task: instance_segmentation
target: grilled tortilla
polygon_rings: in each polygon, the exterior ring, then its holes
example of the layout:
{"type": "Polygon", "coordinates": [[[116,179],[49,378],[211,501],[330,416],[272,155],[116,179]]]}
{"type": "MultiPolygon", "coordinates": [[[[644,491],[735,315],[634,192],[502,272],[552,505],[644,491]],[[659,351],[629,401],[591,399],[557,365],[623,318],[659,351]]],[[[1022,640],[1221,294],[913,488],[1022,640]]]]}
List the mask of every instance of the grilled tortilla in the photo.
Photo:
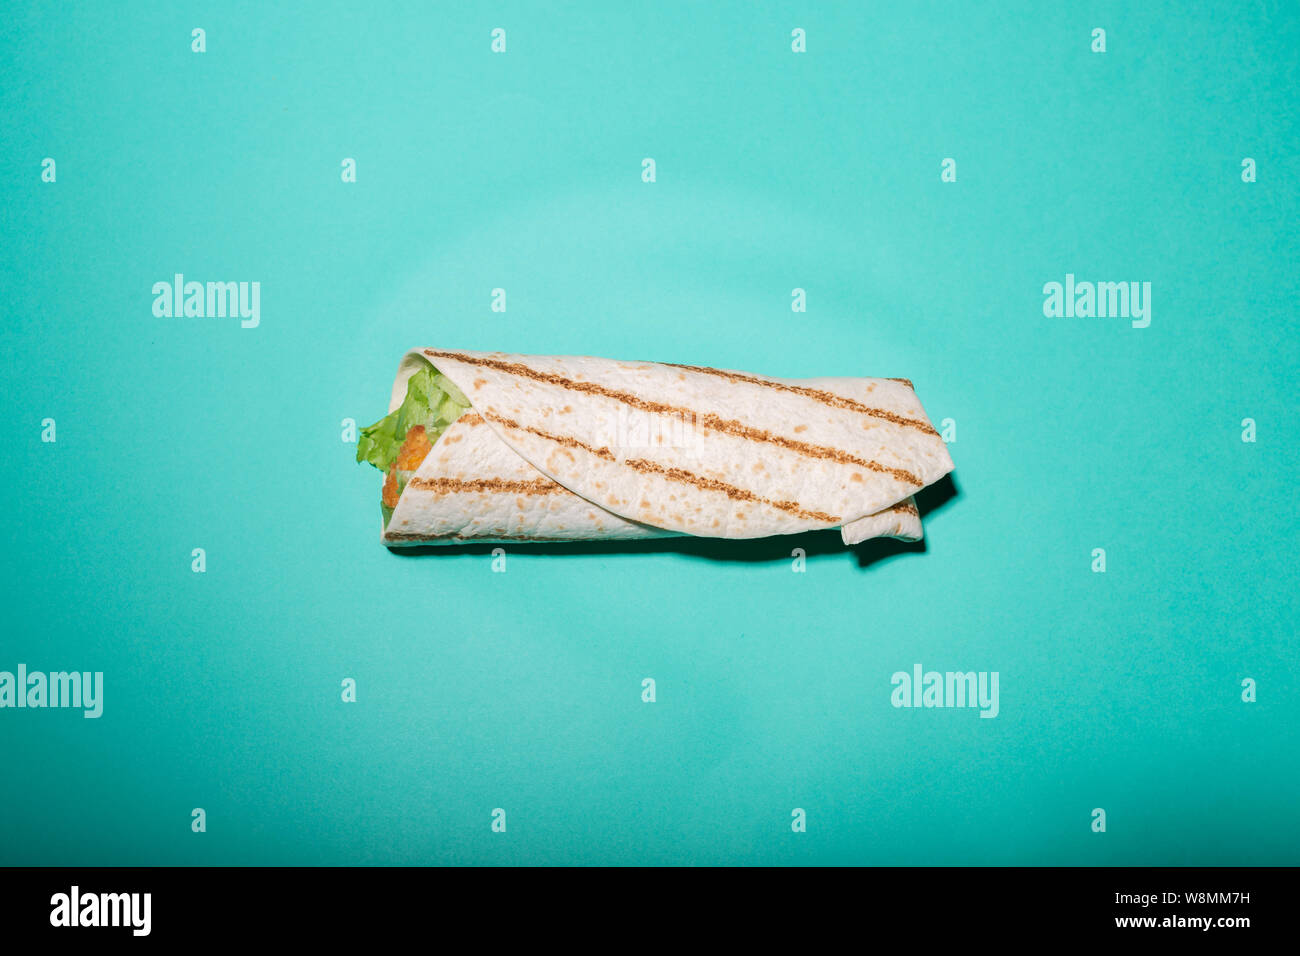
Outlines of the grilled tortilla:
{"type": "Polygon", "coordinates": [[[793,380],[704,367],[565,356],[535,356],[421,348],[404,356],[393,387],[389,416],[364,431],[357,455],[386,471],[383,542],[389,546],[492,541],[618,540],[680,535],[751,538],[838,527],[848,545],[881,535],[917,541],[923,534],[913,494],[953,470],[952,459],[906,379],[828,378],[793,380]]]}

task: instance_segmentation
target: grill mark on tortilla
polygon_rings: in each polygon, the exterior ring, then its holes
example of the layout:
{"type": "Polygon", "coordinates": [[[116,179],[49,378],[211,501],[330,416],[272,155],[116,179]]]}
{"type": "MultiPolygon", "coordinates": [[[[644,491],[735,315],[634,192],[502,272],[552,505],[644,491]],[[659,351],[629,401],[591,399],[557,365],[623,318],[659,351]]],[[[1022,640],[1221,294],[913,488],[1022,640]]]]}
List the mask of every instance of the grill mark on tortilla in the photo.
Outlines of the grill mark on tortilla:
{"type": "Polygon", "coordinates": [[[432,535],[404,532],[385,532],[383,538],[387,541],[449,541],[506,540],[526,542],[567,542],[576,541],[582,539],[563,537],[544,537],[521,535],[482,533],[467,535],[455,533],[432,535]]]}
{"type": "Polygon", "coordinates": [[[436,492],[496,492],[522,494],[550,494],[563,489],[559,484],[546,477],[530,480],[516,480],[501,478],[462,479],[441,476],[429,478],[412,478],[406,487],[415,487],[421,490],[436,492]]]}
{"type": "MultiPolygon", "coordinates": [[[[746,490],[719,480],[697,475],[684,469],[666,467],[644,459],[628,459],[623,464],[642,474],[657,474],[671,481],[689,484],[701,489],[722,492],[730,499],[764,504],[803,518],[834,524],[841,520],[835,516],[802,508],[796,501],[773,501],[746,490]]],[[[542,438],[569,447],[579,448],[605,460],[616,462],[616,456],[606,447],[596,448],[572,437],[555,435],[531,426],[522,426],[510,419],[484,411],[485,417],[505,427],[517,430],[523,430],[542,438]]]]}
{"type": "Polygon", "coordinates": [[[909,501],[904,501],[885,509],[879,513],[892,512],[901,512],[919,517],[919,512],[916,506],[909,501]]]}
{"type": "MultiPolygon", "coordinates": [[[[758,385],[811,398],[828,405],[854,411],[905,427],[917,428],[929,434],[938,434],[928,422],[908,418],[888,410],[865,405],[855,400],[824,390],[772,381],[741,373],[721,370],[715,368],[671,363],[658,363],[699,373],[718,376],[733,381],[758,385]]],[[[907,379],[891,378],[886,380],[904,383],[911,389],[913,384],[907,379]]]]}
{"type": "Polygon", "coordinates": [[[483,423],[483,418],[477,413],[470,411],[465,411],[455,420],[462,422],[467,425],[472,426],[478,425],[483,423]]]}
{"type": "Polygon", "coordinates": [[[526,431],[544,439],[572,448],[578,448],[598,457],[611,462],[617,462],[617,458],[608,447],[595,447],[573,437],[556,435],[534,427],[521,425],[513,420],[488,412],[482,412],[484,417],[510,429],[526,431]]]}
{"type": "Polygon", "coordinates": [[[630,459],[624,463],[638,471],[659,474],[671,480],[692,484],[704,490],[719,491],[734,500],[747,501],[767,505],[798,516],[833,524],[842,520],[835,516],[820,512],[806,510],[795,501],[774,501],[758,495],[752,492],[718,480],[696,475],[683,469],[668,467],[643,459],[630,459]]]}
{"type": "MultiPolygon", "coordinates": [[[[480,365],[572,390],[596,394],[617,400],[647,412],[692,417],[707,428],[758,442],[773,444],[812,458],[829,459],[841,464],[854,464],[882,474],[889,475],[904,483],[920,488],[923,484],[919,477],[903,469],[860,458],[840,449],[798,441],[710,413],[697,413],[690,409],[656,402],[590,382],[579,382],[551,373],[541,372],[522,364],[468,356],[463,354],[425,349],[425,354],[434,357],[444,357],[474,365],[480,365]]],[[[594,451],[576,440],[545,435],[553,440],[594,451]]],[[[608,460],[616,460],[608,449],[603,449],[608,460]]],[[[917,425],[921,424],[896,416],[902,422],[917,425]]]]}

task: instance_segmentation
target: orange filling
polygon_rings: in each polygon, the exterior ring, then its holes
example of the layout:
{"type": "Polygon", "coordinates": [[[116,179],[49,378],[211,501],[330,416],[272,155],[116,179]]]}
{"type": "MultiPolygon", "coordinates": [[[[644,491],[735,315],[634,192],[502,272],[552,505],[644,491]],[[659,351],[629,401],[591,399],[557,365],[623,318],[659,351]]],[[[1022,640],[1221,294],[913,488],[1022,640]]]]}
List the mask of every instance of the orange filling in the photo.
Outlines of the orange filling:
{"type": "Polygon", "coordinates": [[[390,509],[396,508],[401,491],[396,474],[398,470],[410,472],[417,470],[432,447],[424,426],[417,425],[410,428],[400,449],[396,460],[388,472],[383,487],[381,499],[384,506],[390,509]]]}
{"type": "Polygon", "coordinates": [[[416,471],[432,447],[427,436],[425,426],[417,425],[410,428],[403,444],[399,450],[395,465],[398,470],[409,471],[416,471]]]}
{"type": "Polygon", "coordinates": [[[400,494],[394,466],[389,470],[383,486],[381,498],[383,506],[392,509],[396,507],[400,494]]]}

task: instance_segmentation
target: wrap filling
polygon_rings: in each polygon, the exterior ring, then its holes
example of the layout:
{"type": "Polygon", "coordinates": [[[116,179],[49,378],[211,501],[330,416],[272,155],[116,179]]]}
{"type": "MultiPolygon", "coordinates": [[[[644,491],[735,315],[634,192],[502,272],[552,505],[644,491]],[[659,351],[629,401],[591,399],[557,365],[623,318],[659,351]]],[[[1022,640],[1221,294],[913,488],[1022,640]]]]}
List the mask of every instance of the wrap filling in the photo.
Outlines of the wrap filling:
{"type": "Polygon", "coordinates": [[[470,407],[470,403],[455,385],[431,365],[427,365],[408,379],[406,396],[398,408],[374,424],[362,429],[358,442],[357,461],[370,463],[386,475],[381,500],[383,520],[386,527],[405,487],[445,429],[470,407]]]}

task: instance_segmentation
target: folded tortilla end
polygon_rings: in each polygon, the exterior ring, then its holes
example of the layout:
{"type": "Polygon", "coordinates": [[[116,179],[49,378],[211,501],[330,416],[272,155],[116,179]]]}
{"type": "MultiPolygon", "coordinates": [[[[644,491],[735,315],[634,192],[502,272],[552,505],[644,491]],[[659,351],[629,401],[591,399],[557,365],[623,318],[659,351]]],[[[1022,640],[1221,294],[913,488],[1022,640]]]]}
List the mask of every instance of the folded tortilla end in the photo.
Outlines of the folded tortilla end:
{"type": "Polygon", "coordinates": [[[844,543],[851,546],[875,537],[890,537],[909,542],[921,541],[924,535],[918,509],[914,497],[910,497],[890,507],[847,523],[841,527],[841,536],[844,543]]]}

